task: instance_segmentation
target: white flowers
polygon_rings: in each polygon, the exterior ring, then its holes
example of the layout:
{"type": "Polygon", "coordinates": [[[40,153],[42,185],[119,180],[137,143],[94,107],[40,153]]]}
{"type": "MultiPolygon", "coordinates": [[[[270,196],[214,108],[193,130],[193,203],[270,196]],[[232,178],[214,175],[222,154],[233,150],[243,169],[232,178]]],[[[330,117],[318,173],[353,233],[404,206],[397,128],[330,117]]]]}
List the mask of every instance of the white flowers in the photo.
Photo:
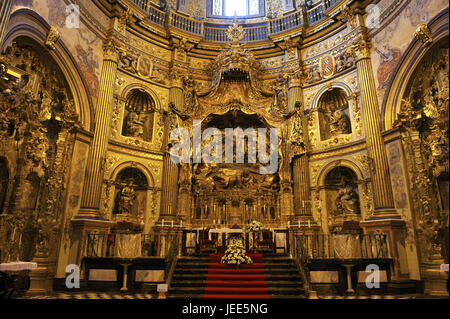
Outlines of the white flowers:
{"type": "Polygon", "coordinates": [[[250,257],[245,255],[246,252],[244,244],[243,239],[240,235],[234,235],[230,240],[229,244],[224,256],[222,257],[221,262],[223,264],[233,265],[248,264],[254,263],[250,257]]]}
{"type": "Polygon", "coordinates": [[[265,228],[262,223],[255,220],[245,226],[245,232],[257,232],[265,230],[265,228]]]}

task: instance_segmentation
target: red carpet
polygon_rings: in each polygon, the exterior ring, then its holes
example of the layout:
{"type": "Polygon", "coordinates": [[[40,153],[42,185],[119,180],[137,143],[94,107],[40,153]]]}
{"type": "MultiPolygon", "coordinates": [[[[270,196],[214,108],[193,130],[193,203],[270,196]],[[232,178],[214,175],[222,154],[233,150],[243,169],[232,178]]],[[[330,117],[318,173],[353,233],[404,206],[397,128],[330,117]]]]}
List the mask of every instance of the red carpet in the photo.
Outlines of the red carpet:
{"type": "Polygon", "coordinates": [[[205,293],[205,298],[212,299],[212,298],[223,299],[264,299],[269,298],[266,280],[265,279],[263,258],[263,254],[248,254],[253,260],[253,265],[241,265],[239,269],[235,269],[233,266],[225,265],[220,263],[223,254],[211,254],[209,258],[208,272],[205,293]]]}

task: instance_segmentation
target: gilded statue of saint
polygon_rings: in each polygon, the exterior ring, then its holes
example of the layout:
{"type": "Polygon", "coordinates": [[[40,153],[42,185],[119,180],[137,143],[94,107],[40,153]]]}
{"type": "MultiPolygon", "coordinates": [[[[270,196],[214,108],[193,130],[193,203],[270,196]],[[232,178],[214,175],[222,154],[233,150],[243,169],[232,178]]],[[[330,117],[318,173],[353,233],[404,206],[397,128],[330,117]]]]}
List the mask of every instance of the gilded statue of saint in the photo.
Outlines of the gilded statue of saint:
{"type": "Polygon", "coordinates": [[[121,190],[119,200],[119,212],[120,214],[124,214],[131,215],[134,204],[134,202],[136,198],[136,193],[133,187],[133,182],[129,181],[123,189],[121,190]]]}

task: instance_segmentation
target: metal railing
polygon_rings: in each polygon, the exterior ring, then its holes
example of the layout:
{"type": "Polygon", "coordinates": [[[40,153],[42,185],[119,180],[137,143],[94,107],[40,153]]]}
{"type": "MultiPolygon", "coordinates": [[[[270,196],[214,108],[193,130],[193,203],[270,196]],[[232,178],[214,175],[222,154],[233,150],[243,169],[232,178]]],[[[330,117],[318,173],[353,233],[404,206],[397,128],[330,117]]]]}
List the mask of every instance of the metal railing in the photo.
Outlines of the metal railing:
{"type": "Polygon", "coordinates": [[[166,263],[165,275],[166,283],[170,288],[170,286],[175,269],[177,264],[180,251],[180,235],[178,232],[172,239],[170,243],[170,248],[169,248],[167,256],[165,256],[167,264],[166,263]]]}
{"type": "Polygon", "coordinates": [[[353,235],[330,235],[326,234],[310,235],[302,235],[296,236],[294,244],[296,248],[297,257],[304,262],[313,259],[365,259],[392,258],[388,238],[384,232],[379,234],[353,235]]]}

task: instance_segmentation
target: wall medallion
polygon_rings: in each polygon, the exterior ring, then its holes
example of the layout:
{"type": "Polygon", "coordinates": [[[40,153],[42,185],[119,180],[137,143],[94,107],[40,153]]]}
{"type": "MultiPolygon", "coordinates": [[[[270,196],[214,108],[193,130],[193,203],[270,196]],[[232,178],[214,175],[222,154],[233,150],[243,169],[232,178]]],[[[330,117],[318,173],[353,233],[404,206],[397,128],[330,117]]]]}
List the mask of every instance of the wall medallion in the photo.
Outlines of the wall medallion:
{"type": "Polygon", "coordinates": [[[149,78],[152,76],[153,66],[153,61],[149,58],[145,56],[140,56],[137,62],[137,70],[140,76],[141,76],[144,78],[149,78]]]}
{"type": "Polygon", "coordinates": [[[321,72],[323,76],[323,77],[327,78],[333,75],[335,71],[335,61],[333,56],[332,55],[328,55],[322,58],[321,57],[320,64],[321,72]]]}

